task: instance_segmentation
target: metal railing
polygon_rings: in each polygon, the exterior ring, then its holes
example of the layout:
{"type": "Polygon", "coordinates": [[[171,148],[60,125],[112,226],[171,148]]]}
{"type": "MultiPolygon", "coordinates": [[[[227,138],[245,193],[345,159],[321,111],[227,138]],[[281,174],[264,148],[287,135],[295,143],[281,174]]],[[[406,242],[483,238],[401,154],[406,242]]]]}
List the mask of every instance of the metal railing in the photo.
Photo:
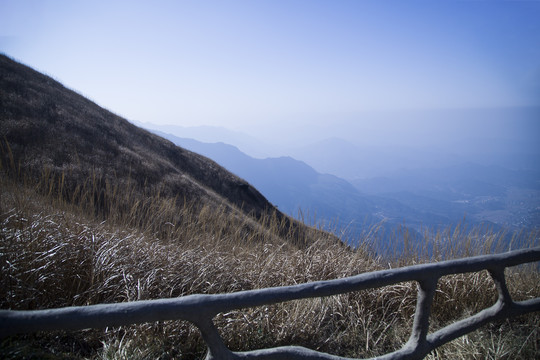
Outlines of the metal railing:
{"type": "Polygon", "coordinates": [[[192,295],[176,298],[42,310],[26,311],[0,310],[0,337],[29,332],[53,330],[71,330],[108,327],[169,320],[188,320],[198,327],[208,347],[207,360],[216,359],[348,359],[296,346],[288,346],[242,352],[233,352],[227,348],[213,322],[213,318],[219,313],[294,300],[335,295],[411,281],[418,282],[417,303],[410,338],[403,348],[373,359],[421,359],[434,349],[450,341],[475,330],[491,321],[512,317],[540,310],[540,298],[517,302],[513,301],[507,287],[504,272],[505,268],[531,262],[540,261],[540,247],[492,255],[487,255],[366,273],[340,279],[314,282],[296,285],[213,295],[192,295]],[[438,280],[443,276],[454,274],[476,272],[488,269],[498,291],[498,299],[494,305],[474,315],[451,324],[433,333],[429,333],[429,318],[438,280]]]}

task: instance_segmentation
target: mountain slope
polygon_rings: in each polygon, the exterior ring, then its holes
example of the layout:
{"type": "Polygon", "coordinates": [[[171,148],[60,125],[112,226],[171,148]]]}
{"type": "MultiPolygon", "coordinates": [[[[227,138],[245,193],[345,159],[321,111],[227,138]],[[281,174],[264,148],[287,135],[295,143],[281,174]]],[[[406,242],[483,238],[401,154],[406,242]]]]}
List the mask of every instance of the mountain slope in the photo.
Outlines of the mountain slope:
{"type": "Polygon", "coordinates": [[[62,177],[63,187],[72,190],[91,177],[100,177],[105,188],[107,182],[125,185],[134,183],[139,192],[158,191],[163,195],[194,203],[242,209],[245,214],[251,213],[258,217],[276,210],[254,187],[207,158],[176,146],[172,143],[134,125],[122,118],[106,110],[50,78],[10,59],[0,54],[0,134],[4,164],[11,162],[22,172],[33,174],[36,179],[45,170],[62,177]]]}
{"type": "Polygon", "coordinates": [[[263,193],[265,197],[278,206],[280,210],[292,216],[297,216],[300,210],[309,217],[313,217],[335,226],[334,222],[339,221],[339,225],[346,225],[352,222],[363,224],[368,223],[376,223],[380,220],[372,215],[377,211],[371,201],[346,181],[332,175],[318,173],[312,168],[303,162],[287,157],[256,159],[245,154],[234,146],[222,143],[205,143],[190,139],[180,138],[173,135],[157,132],[162,136],[172,141],[176,144],[211,158],[232,172],[248,181],[263,193]]]}

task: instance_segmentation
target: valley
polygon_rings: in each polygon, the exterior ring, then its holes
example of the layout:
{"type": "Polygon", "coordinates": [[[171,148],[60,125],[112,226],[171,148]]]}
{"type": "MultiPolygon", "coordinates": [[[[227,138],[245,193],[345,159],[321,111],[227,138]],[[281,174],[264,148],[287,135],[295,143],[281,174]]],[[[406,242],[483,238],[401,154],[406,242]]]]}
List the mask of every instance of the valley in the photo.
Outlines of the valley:
{"type": "MultiPolygon", "coordinates": [[[[462,156],[430,151],[409,150],[392,152],[392,148],[370,148],[369,159],[366,168],[386,175],[363,178],[340,178],[337,174],[360,174],[365,164],[359,159],[368,157],[360,148],[344,141],[339,146],[338,139],[319,142],[325,146],[318,151],[327,157],[316,162],[311,158],[301,161],[287,156],[259,159],[245,154],[235,146],[221,142],[206,142],[180,137],[182,130],[171,133],[153,130],[158,134],[179,145],[210,158],[255,186],[274,204],[291,216],[310,221],[315,220],[330,230],[341,234],[346,228],[351,239],[359,238],[366,228],[382,224],[388,234],[403,226],[419,234],[427,230],[435,230],[459,225],[490,228],[495,231],[539,230],[540,182],[540,172],[537,168],[511,169],[498,165],[489,165],[468,161],[462,156]],[[332,164],[335,174],[321,173],[311,166],[330,169],[321,163],[332,164]],[[376,158],[380,161],[378,171],[373,165],[376,158]],[[416,159],[414,164],[403,159],[416,159]]],[[[235,142],[217,129],[212,129],[213,139],[235,142]]],[[[235,139],[241,139],[237,132],[235,139]]],[[[311,145],[305,148],[315,150],[311,145]]]]}

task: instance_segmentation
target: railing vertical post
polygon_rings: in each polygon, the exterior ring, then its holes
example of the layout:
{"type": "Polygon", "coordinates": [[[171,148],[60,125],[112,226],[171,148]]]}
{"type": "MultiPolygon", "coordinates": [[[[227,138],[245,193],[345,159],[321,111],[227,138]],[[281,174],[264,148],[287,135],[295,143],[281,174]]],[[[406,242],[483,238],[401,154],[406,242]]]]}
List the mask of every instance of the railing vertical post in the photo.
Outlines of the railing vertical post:
{"type": "Polygon", "coordinates": [[[504,308],[510,306],[513,302],[510,294],[506,284],[506,281],[504,272],[505,268],[501,267],[502,268],[494,268],[488,270],[495,284],[498,294],[498,303],[504,308]]]}
{"type": "Polygon", "coordinates": [[[431,312],[431,308],[438,281],[438,277],[432,277],[434,278],[418,281],[418,291],[416,309],[410,337],[405,347],[409,349],[414,354],[412,358],[422,358],[427,347],[427,343],[426,339],[429,331],[429,319],[431,312]]]}
{"type": "Polygon", "coordinates": [[[206,360],[222,359],[225,360],[233,359],[234,355],[226,346],[223,341],[220,335],[211,318],[205,317],[195,323],[201,332],[203,339],[207,345],[208,351],[206,356],[206,360]]]}

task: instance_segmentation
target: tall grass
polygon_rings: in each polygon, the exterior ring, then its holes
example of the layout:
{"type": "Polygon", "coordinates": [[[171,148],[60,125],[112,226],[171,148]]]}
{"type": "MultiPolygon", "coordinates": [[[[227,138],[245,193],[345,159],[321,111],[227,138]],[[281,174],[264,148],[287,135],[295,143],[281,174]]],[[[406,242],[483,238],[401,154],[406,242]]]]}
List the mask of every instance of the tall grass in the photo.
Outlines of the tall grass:
{"type": "MultiPolygon", "coordinates": [[[[269,215],[258,219],[246,217],[230,208],[201,205],[161,195],[159,188],[142,193],[131,186],[93,176],[74,186],[67,184],[67,177],[43,170],[35,180],[7,175],[5,170],[0,178],[0,307],[6,309],[33,309],[174,297],[197,293],[218,293],[294,284],[317,280],[332,279],[385,268],[435,260],[444,252],[472,255],[492,250],[492,246],[476,246],[487,240],[494,245],[502,235],[478,230],[448,229],[431,235],[433,247],[430,258],[407,246],[399,259],[371,255],[367,246],[353,250],[335,241],[328,233],[314,231],[303,233],[303,240],[281,217],[269,215]]],[[[408,338],[416,301],[416,283],[404,283],[372,290],[248,309],[217,315],[215,322],[230,349],[239,350],[295,344],[344,356],[366,357],[379,355],[399,348],[408,338]]],[[[2,342],[0,352],[4,358],[50,357],[55,358],[124,359],[129,358],[194,359],[203,357],[205,347],[196,328],[182,320],[68,333],[58,332],[13,337],[2,342]]],[[[430,354],[431,359],[529,359],[538,355],[540,315],[534,314],[527,317],[500,322],[456,340],[430,354]]],[[[486,272],[444,277],[440,280],[431,320],[432,330],[491,305],[496,297],[495,288],[486,272]]],[[[517,300],[540,296],[540,277],[535,267],[520,267],[508,271],[510,289],[517,300]]],[[[366,244],[377,239],[374,230],[358,243],[366,244]]],[[[538,243],[534,233],[528,239],[530,246],[538,243]]]]}

